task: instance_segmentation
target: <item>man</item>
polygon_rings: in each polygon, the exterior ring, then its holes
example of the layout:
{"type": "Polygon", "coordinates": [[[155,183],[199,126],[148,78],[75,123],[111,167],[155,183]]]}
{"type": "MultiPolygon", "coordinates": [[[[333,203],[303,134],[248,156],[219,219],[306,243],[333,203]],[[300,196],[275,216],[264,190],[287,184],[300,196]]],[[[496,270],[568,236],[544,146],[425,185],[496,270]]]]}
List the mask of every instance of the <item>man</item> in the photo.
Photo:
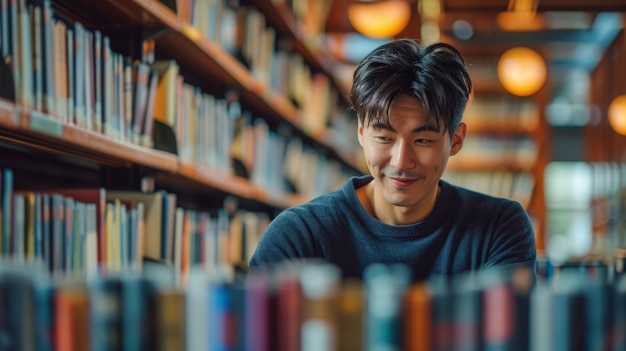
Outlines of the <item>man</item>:
{"type": "Polygon", "coordinates": [[[533,229],[527,213],[519,203],[506,199],[493,197],[458,187],[441,180],[449,158],[461,151],[466,133],[466,126],[461,120],[472,89],[472,83],[461,54],[452,46],[440,42],[424,48],[414,40],[402,39],[382,45],[366,56],[355,71],[350,101],[358,119],[358,139],[371,175],[351,178],[341,189],[319,197],[305,204],[284,210],[271,222],[250,262],[251,269],[291,259],[304,258],[321,258],[340,267],[344,277],[361,278],[365,267],[373,263],[404,263],[411,268],[413,281],[425,280],[432,275],[451,275],[494,267],[528,266],[535,272],[536,250],[533,229]]]}

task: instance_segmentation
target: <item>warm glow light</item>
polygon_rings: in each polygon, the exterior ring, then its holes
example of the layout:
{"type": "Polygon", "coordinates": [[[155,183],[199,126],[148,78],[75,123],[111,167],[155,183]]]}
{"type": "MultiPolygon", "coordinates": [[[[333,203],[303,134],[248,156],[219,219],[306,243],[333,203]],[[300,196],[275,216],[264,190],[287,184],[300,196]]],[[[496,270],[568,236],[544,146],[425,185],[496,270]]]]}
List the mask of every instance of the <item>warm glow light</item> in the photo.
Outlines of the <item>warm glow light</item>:
{"type": "Polygon", "coordinates": [[[536,13],[532,12],[518,12],[508,11],[506,12],[502,12],[497,15],[497,22],[500,28],[506,31],[537,31],[545,27],[543,17],[536,13]]]}
{"type": "Polygon", "coordinates": [[[542,57],[535,51],[531,49],[523,47],[517,47],[508,50],[500,57],[497,67],[499,80],[507,91],[518,96],[528,96],[534,94],[542,87],[545,82],[547,74],[547,70],[546,65],[542,57]]]}
{"type": "Polygon", "coordinates": [[[348,9],[348,15],[351,23],[356,30],[362,34],[370,37],[379,38],[388,38],[393,37],[401,32],[408,25],[411,14],[411,10],[408,2],[401,0],[390,0],[370,3],[363,3],[357,2],[350,5],[348,9]]]}
{"type": "Polygon", "coordinates": [[[626,95],[620,95],[612,100],[609,106],[608,114],[609,122],[614,131],[622,135],[626,135],[626,95]]]}

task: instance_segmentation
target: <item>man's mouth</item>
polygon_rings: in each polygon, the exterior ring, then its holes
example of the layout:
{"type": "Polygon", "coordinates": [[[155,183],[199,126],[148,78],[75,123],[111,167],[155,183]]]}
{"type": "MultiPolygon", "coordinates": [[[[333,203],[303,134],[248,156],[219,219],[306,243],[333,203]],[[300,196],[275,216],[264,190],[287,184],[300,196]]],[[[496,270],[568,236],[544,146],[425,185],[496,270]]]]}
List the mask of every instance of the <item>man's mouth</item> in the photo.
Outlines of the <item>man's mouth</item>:
{"type": "Polygon", "coordinates": [[[418,180],[414,178],[394,178],[390,177],[389,179],[395,186],[400,187],[406,187],[410,186],[416,182],[418,180]]]}

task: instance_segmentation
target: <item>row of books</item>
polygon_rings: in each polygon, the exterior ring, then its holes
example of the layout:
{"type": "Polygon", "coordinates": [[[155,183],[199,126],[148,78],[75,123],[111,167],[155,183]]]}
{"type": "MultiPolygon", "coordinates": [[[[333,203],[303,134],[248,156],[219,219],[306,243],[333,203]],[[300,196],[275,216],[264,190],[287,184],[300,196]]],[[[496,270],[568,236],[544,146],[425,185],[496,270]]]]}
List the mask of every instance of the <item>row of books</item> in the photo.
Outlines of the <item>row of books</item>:
{"type": "Polygon", "coordinates": [[[237,131],[233,140],[233,155],[242,162],[251,181],[256,184],[272,191],[297,193],[308,199],[338,189],[349,177],[358,173],[354,169],[347,167],[338,160],[328,156],[319,149],[304,142],[302,138],[292,135],[291,130],[286,128],[271,129],[266,121],[262,119],[253,119],[251,115],[246,113],[238,122],[237,131]]]}
{"type": "Polygon", "coordinates": [[[513,136],[494,133],[492,134],[475,134],[469,135],[464,141],[463,147],[457,157],[450,157],[448,167],[457,170],[470,170],[487,169],[492,170],[499,169],[532,170],[539,156],[539,145],[531,136],[525,135],[517,135],[513,136]]]}
{"type": "Polygon", "coordinates": [[[190,267],[199,266],[208,268],[221,265],[245,267],[269,221],[267,213],[250,212],[243,209],[226,210],[226,207],[200,210],[180,207],[176,194],[160,190],[149,192],[111,190],[103,188],[67,188],[15,190],[12,186],[14,176],[12,169],[3,169],[0,173],[2,205],[0,211],[2,229],[0,233],[0,257],[17,263],[42,262],[53,275],[69,276],[87,278],[127,271],[141,272],[145,258],[172,266],[178,286],[185,285],[190,267]]]}
{"type": "MultiPolygon", "coordinates": [[[[324,74],[313,72],[302,56],[283,44],[275,29],[270,26],[265,15],[254,6],[240,5],[239,1],[223,0],[189,0],[178,3],[178,16],[182,22],[194,29],[203,37],[217,44],[225,50],[242,61],[247,67],[253,77],[268,87],[268,92],[279,94],[288,98],[300,108],[299,121],[305,130],[314,133],[326,127],[328,115],[326,107],[335,102],[332,97],[338,93],[332,86],[330,79],[324,74]]],[[[304,18],[313,15],[310,11],[304,18]]],[[[311,8],[322,7],[311,5],[311,8]]]]}
{"type": "Polygon", "coordinates": [[[13,74],[16,103],[18,107],[26,108],[63,123],[72,124],[109,135],[114,138],[152,147],[153,114],[155,102],[156,85],[159,79],[157,67],[151,71],[147,63],[133,60],[113,51],[110,37],[97,30],[89,30],[80,21],[71,21],[56,15],[51,0],[0,0],[0,24],[2,59],[9,63],[13,74]]]}
{"type": "Polygon", "coordinates": [[[401,265],[373,264],[367,267],[362,280],[342,279],[340,270],[334,265],[319,261],[300,261],[281,264],[267,270],[251,270],[245,280],[234,280],[228,272],[219,270],[192,270],[187,290],[177,289],[152,277],[128,274],[84,281],[70,281],[51,278],[36,268],[0,263],[0,329],[7,349],[132,350],[154,349],[173,350],[515,350],[623,350],[626,345],[626,275],[620,275],[611,281],[593,279],[586,275],[561,273],[550,280],[533,283],[532,275],[523,268],[504,271],[495,269],[449,277],[434,277],[422,282],[410,282],[408,267],[401,265]]]}
{"type": "MultiPolygon", "coordinates": [[[[234,174],[234,166],[231,160],[237,141],[248,142],[239,150],[263,150],[249,152],[244,163],[248,173],[271,174],[267,177],[255,175],[256,184],[275,190],[285,190],[285,185],[275,186],[273,180],[283,169],[264,154],[284,155],[287,140],[296,136],[282,135],[278,141],[272,142],[267,139],[276,139],[261,118],[243,111],[235,94],[225,93],[223,97],[214,96],[186,82],[176,60],[155,60],[154,40],[147,40],[143,43],[141,59],[133,59],[112,50],[111,38],[96,29],[87,29],[80,21],[70,21],[56,15],[50,0],[0,0],[0,34],[3,59],[10,60],[14,76],[17,106],[27,109],[44,119],[66,124],[72,124],[122,140],[150,147],[154,146],[154,124],[156,120],[170,127],[176,136],[176,149],[182,162],[194,163],[234,174]],[[235,139],[238,134],[246,134],[245,138],[235,139]],[[278,143],[278,148],[267,146],[278,143]],[[260,129],[253,126],[263,123],[260,129]],[[237,128],[247,128],[243,132],[237,128]]],[[[328,115],[325,109],[330,103],[327,98],[315,98],[314,90],[325,96],[331,94],[328,79],[321,75],[296,73],[308,69],[302,58],[289,53],[289,59],[281,60],[280,68],[290,67],[281,80],[303,89],[302,95],[311,99],[312,104],[302,104],[301,114],[312,122],[328,115]]],[[[301,124],[309,133],[325,127],[325,122],[301,124]]],[[[325,154],[309,147],[307,152],[316,152],[320,163],[331,162],[325,154]]],[[[260,13],[247,7],[246,11],[260,13]]],[[[298,182],[307,185],[308,180],[298,182]]]]}
{"type": "Polygon", "coordinates": [[[516,132],[532,132],[538,129],[540,118],[540,112],[536,103],[530,98],[523,98],[510,96],[492,95],[485,95],[481,96],[474,96],[466,108],[463,119],[468,125],[468,130],[471,132],[485,130],[499,130],[503,133],[516,132]]]}

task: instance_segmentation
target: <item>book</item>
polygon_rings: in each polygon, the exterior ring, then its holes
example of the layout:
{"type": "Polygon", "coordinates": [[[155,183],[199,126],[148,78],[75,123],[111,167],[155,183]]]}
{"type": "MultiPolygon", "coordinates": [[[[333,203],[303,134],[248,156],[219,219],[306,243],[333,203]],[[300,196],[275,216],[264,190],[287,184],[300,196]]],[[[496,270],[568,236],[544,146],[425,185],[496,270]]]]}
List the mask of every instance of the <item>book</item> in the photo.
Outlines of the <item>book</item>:
{"type": "Polygon", "coordinates": [[[13,170],[9,168],[2,169],[1,183],[1,194],[2,222],[2,229],[1,252],[3,257],[7,257],[10,253],[10,246],[11,244],[10,239],[11,235],[13,214],[12,215],[13,203],[13,170]]]}
{"type": "Polygon", "coordinates": [[[366,348],[371,349],[401,350],[402,346],[401,322],[403,318],[401,309],[405,291],[410,281],[410,271],[407,265],[399,264],[388,264],[374,263],[365,267],[363,278],[367,295],[366,304],[366,324],[365,328],[366,342],[366,348]]]}
{"type": "Polygon", "coordinates": [[[300,335],[301,343],[300,350],[306,351],[338,349],[338,321],[337,300],[340,288],[341,272],[337,266],[327,263],[312,263],[302,267],[299,274],[302,297],[301,309],[302,311],[300,335]]]}
{"type": "Polygon", "coordinates": [[[122,288],[122,282],[119,276],[112,276],[105,279],[99,279],[92,281],[89,285],[89,313],[90,317],[89,321],[90,343],[89,349],[94,350],[101,350],[122,349],[123,337],[122,323],[123,319],[122,288]]]}
{"type": "Polygon", "coordinates": [[[121,277],[121,297],[122,307],[121,311],[122,339],[123,350],[153,350],[157,348],[157,341],[155,336],[157,322],[155,317],[159,314],[155,312],[156,306],[157,285],[148,278],[138,274],[125,272],[121,277]]]}
{"type": "Polygon", "coordinates": [[[154,116],[155,102],[159,76],[157,72],[151,69],[149,74],[148,89],[147,93],[145,115],[143,118],[144,123],[141,127],[141,136],[140,141],[141,145],[148,147],[153,147],[153,134],[154,116]]]}
{"type": "MultiPolygon", "coordinates": [[[[173,289],[162,289],[156,292],[155,299],[155,313],[156,331],[153,337],[155,337],[156,350],[161,350],[165,351],[174,350],[185,350],[186,344],[186,332],[185,313],[186,309],[185,302],[185,295],[182,291],[173,289]]],[[[205,332],[211,332],[211,330],[205,332]]]]}
{"type": "Polygon", "coordinates": [[[175,60],[160,60],[154,62],[151,67],[153,71],[158,72],[159,80],[157,86],[156,95],[154,101],[154,119],[161,122],[174,130],[176,125],[177,97],[177,81],[179,73],[179,67],[175,60]]]}
{"type": "Polygon", "coordinates": [[[281,267],[277,267],[275,281],[275,293],[276,303],[272,312],[276,317],[275,327],[273,329],[276,344],[270,349],[279,351],[298,350],[301,345],[301,341],[302,295],[301,286],[299,280],[299,269],[305,262],[285,262],[281,267]]]}
{"type": "Polygon", "coordinates": [[[144,244],[143,251],[145,257],[159,261],[163,260],[162,254],[163,236],[163,226],[162,222],[164,213],[163,204],[163,199],[164,193],[159,191],[147,193],[135,191],[117,191],[109,190],[106,194],[107,201],[112,201],[118,199],[132,206],[139,202],[143,202],[144,214],[144,244]]]}
{"type": "Polygon", "coordinates": [[[423,282],[410,285],[405,295],[403,302],[403,308],[404,312],[403,321],[404,349],[408,351],[428,350],[432,350],[432,320],[430,312],[431,308],[431,294],[430,289],[427,283],[423,282]]]}
{"type": "MultiPolygon", "coordinates": [[[[462,274],[454,279],[453,284],[453,336],[455,348],[459,350],[483,350],[485,340],[483,331],[484,321],[483,314],[487,308],[489,299],[483,298],[483,290],[474,272],[466,274],[462,274]]],[[[499,348],[491,348],[491,350],[495,350],[499,348]]],[[[501,311],[508,311],[504,309],[501,311]]]]}
{"type": "Polygon", "coordinates": [[[38,193],[49,196],[55,194],[67,197],[83,203],[96,205],[94,209],[89,210],[95,212],[91,221],[87,222],[90,230],[88,235],[88,251],[85,255],[86,262],[84,266],[88,268],[87,272],[93,272],[92,266],[99,267],[104,271],[106,258],[105,254],[107,249],[106,242],[106,228],[105,223],[106,199],[106,189],[101,187],[94,187],[92,188],[47,188],[35,189],[38,193]],[[95,242],[93,242],[91,235],[95,235],[95,242]]]}
{"type": "Polygon", "coordinates": [[[262,270],[249,271],[244,284],[245,290],[245,307],[246,311],[245,318],[245,349],[253,351],[268,351],[272,350],[271,337],[270,333],[271,329],[276,327],[272,322],[270,314],[271,309],[270,302],[272,301],[271,296],[271,275],[268,271],[262,270]]]}
{"type": "Polygon", "coordinates": [[[88,291],[84,285],[76,284],[67,285],[57,288],[54,295],[54,335],[55,349],[61,350],[76,351],[89,349],[89,343],[92,336],[92,332],[89,327],[91,318],[89,309],[90,299],[88,291]]]}

